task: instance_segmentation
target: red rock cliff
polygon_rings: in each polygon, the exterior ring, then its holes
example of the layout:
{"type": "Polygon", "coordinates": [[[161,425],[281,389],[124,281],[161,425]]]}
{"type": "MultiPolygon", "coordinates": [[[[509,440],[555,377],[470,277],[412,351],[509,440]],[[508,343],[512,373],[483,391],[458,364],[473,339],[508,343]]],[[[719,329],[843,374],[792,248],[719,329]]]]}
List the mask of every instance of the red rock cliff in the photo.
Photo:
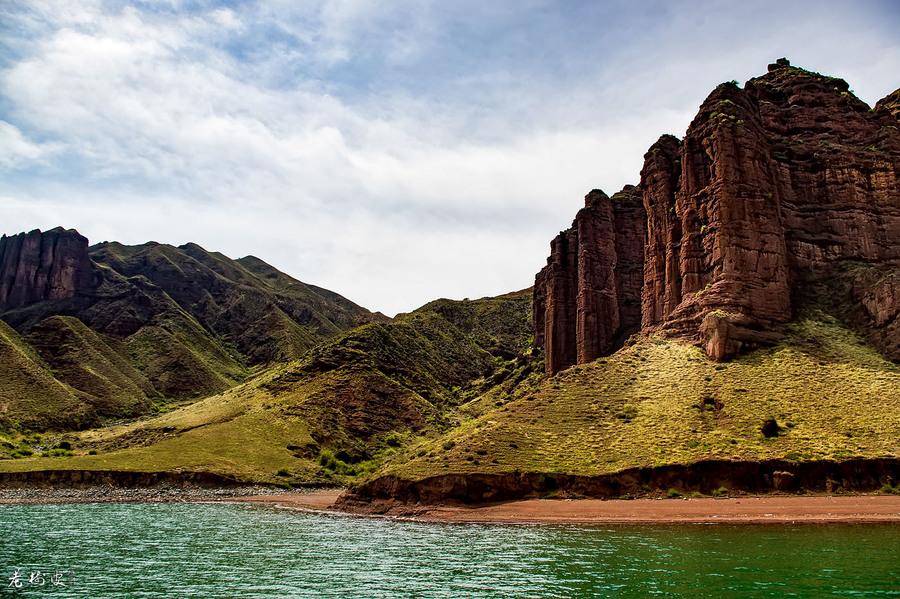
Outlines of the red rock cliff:
{"type": "Polygon", "coordinates": [[[37,230],[8,237],[0,236],[0,311],[21,307],[41,301],[65,299],[90,290],[93,284],[93,269],[88,253],[88,240],[75,231],[58,228],[45,232],[37,230]]]}
{"type": "Polygon", "coordinates": [[[546,372],[554,373],[574,364],[588,362],[608,353],[628,334],[636,331],[640,323],[640,300],[644,239],[644,214],[640,191],[631,185],[611,198],[598,189],[586,195],[584,208],[578,212],[571,228],[559,234],[551,243],[551,253],[546,266],[536,277],[534,292],[535,342],[540,347],[546,347],[546,372]]]}
{"type": "MultiPolygon", "coordinates": [[[[611,251],[611,239],[624,230],[618,222],[610,228],[610,216],[589,206],[578,213],[574,227],[554,240],[548,266],[538,275],[535,288],[535,340],[546,345],[548,373],[610,351],[612,332],[620,330],[622,306],[609,297],[641,297],[640,314],[643,332],[660,332],[698,342],[712,359],[725,360],[739,351],[777,340],[779,326],[794,317],[796,297],[811,277],[826,279],[849,271],[850,297],[861,307],[852,311],[855,319],[889,358],[900,359],[900,188],[897,181],[900,170],[900,89],[870,108],[851,93],[845,81],[796,68],[781,58],[763,76],[749,80],[743,89],[732,83],[719,85],[705,100],[682,141],[665,134],[647,152],[641,175],[644,229],[629,238],[647,239],[642,267],[634,269],[626,282],[608,283],[620,251],[611,251]]],[[[625,222],[638,222],[635,214],[625,222]]]]}
{"type": "Polygon", "coordinates": [[[646,156],[642,174],[649,238],[645,275],[643,330],[658,330],[698,340],[713,359],[726,359],[744,348],[773,340],[778,324],[791,320],[797,281],[816,273],[827,273],[843,261],[889,264],[900,260],[900,192],[896,183],[900,163],[895,100],[890,95],[874,111],[850,93],[846,82],[792,67],[784,59],[770,66],[768,74],[748,81],[743,90],[732,84],[722,84],[706,99],[680,145],[672,138],[662,138],[646,156]]]}

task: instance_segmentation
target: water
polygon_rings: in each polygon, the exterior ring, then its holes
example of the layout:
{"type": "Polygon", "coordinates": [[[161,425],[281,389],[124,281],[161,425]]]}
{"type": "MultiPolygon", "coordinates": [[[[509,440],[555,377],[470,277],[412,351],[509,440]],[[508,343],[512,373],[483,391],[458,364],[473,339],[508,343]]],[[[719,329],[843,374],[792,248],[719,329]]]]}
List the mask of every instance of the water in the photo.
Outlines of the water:
{"type": "Polygon", "coordinates": [[[54,506],[0,506],[0,596],[103,597],[559,597],[641,597],[664,596],[705,597],[900,597],[900,525],[764,526],[634,526],[602,527],[428,524],[307,514],[261,506],[216,504],[75,504],[54,506]],[[7,586],[15,568],[20,567],[24,583],[21,591],[7,586]],[[29,573],[40,570],[45,578],[43,587],[28,584],[29,573]],[[50,575],[62,571],[64,587],[52,587],[50,575]]]}

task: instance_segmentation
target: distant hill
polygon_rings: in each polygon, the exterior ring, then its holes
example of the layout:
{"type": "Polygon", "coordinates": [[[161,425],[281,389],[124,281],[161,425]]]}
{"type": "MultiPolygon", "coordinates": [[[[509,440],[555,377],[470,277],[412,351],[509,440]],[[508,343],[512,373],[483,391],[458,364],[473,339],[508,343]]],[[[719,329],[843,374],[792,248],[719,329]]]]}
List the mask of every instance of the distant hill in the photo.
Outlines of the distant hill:
{"type": "Polygon", "coordinates": [[[150,412],[156,402],[197,398],[220,392],[245,379],[252,367],[294,359],[321,342],[362,323],[387,320],[332,292],[302,283],[254,257],[234,260],[191,243],[178,247],[153,242],[134,247],[109,241],[89,247],[86,239],[75,231],[60,228],[0,238],[0,317],[19,334],[17,342],[39,358],[45,377],[32,377],[32,385],[0,379],[0,392],[8,396],[0,415],[6,422],[28,428],[81,428],[104,420],[150,412]]]}
{"type": "Polygon", "coordinates": [[[268,367],[246,382],[220,393],[156,417],[73,435],[49,435],[33,441],[33,445],[47,444],[49,439],[65,438],[74,447],[76,456],[0,461],[0,470],[57,468],[83,470],[204,470],[250,480],[304,482],[347,481],[350,477],[367,474],[415,440],[434,439],[458,426],[466,405],[488,393],[501,393],[540,377],[541,363],[530,351],[530,290],[499,297],[460,301],[438,300],[389,322],[372,322],[342,333],[312,349],[298,360],[268,367]]]}

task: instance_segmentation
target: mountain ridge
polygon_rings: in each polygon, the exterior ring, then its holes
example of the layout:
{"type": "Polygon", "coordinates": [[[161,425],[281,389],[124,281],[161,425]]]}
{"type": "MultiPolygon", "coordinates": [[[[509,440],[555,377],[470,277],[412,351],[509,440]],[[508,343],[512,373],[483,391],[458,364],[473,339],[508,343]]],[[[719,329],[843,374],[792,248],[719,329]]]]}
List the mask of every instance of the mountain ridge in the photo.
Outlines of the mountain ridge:
{"type": "MultiPolygon", "coordinates": [[[[385,319],[332,292],[302,283],[257,259],[251,266],[265,275],[254,273],[243,264],[189,242],[179,247],[153,242],[132,246],[110,241],[91,246],[77,231],[59,227],[45,232],[38,230],[0,238],[0,317],[24,336],[22,342],[31,344],[60,381],[90,400],[86,421],[79,418],[66,425],[64,418],[52,418],[53,426],[81,427],[108,418],[139,415],[168,400],[184,400],[218,393],[245,379],[253,367],[297,358],[320,342],[364,322],[385,319]],[[83,369],[76,363],[81,359],[92,366],[83,369]]],[[[4,416],[32,429],[49,426],[52,421],[10,409],[4,416]]]]}

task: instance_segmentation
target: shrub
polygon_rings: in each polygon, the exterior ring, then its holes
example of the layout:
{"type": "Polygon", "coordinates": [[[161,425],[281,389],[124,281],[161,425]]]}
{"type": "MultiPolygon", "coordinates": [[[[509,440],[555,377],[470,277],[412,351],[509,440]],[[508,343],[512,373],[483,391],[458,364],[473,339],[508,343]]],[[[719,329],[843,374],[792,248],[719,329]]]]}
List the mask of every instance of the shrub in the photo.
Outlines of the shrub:
{"type": "Polygon", "coordinates": [[[275,475],[281,477],[285,477],[290,476],[290,474],[288,470],[284,469],[279,469],[276,473],[275,475]]]}
{"type": "Polygon", "coordinates": [[[893,486],[889,483],[885,483],[879,490],[880,493],[887,494],[896,494],[900,495],[900,486],[893,486]]]}
{"type": "Polygon", "coordinates": [[[334,470],[337,460],[334,455],[330,450],[324,449],[320,451],[319,460],[319,464],[323,467],[330,470],[334,470]]]}
{"type": "Polygon", "coordinates": [[[720,486],[720,487],[712,491],[712,495],[715,497],[726,497],[728,494],[728,490],[725,486],[720,486]]]}
{"type": "Polygon", "coordinates": [[[340,475],[355,476],[357,473],[356,469],[351,465],[338,458],[329,450],[323,449],[320,454],[319,459],[319,464],[325,469],[340,475]]]}
{"type": "Polygon", "coordinates": [[[445,441],[442,445],[443,450],[449,450],[455,447],[455,442],[451,440],[447,440],[449,441],[445,441]]]}
{"type": "Polygon", "coordinates": [[[680,498],[684,496],[682,494],[678,489],[674,488],[669,488],[666,494],[666,497],[674,499],[675,498],[680,498]]]}
{"type": "Polygon", "coordinates": [[[770,418],[764,422],[761,428],[761,432],[765,438],[770,438],[777,437],[783,430],[782,428],[774,418],[770,418]]]}

